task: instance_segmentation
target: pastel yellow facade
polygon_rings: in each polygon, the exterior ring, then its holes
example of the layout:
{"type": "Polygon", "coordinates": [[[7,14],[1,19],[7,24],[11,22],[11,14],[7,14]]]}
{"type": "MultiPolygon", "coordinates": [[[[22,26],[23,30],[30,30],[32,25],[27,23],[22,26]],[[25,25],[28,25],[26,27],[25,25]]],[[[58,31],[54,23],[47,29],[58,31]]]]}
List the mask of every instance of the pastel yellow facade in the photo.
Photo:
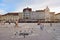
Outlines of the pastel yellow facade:
{"type": "Polygon", "coordinates": [[[9,21],[10,20],[11,21],[15,21],[21,19],[23,19],[23,13],[8,13],[6,14],[1,16],[0,19],[0,20],[5,21],[9,21]]]}
{"type": "Polygon", "coordinates": [[[19,19],[23,19],[23,13],[19,13],[18,17],[19,15],[19,19]]]}
{"type": "Polygon", "coordinates": [[[58,14],[55,14],[55,19],[56,21],[60,21],[60,13],[56,13],[58,14]]]}
{"type": "Polygon", "coordinates": [[[50,12],[50,19],[51,21],[55,21],[55,12],[50,12]]]}

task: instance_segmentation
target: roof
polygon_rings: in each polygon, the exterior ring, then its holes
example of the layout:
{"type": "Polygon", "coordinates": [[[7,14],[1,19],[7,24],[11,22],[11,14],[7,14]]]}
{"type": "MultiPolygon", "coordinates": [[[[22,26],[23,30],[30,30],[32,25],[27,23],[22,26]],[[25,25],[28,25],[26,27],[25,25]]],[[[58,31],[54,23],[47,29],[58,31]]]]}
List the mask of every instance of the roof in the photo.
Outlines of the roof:
{"type": "Polygon", "coordinates": [[[49,12],[54,14],[56,12],[49,12]]]}
{"type": "Polygon", "coordinates": [[[46,10],[36,10],[36,12],[44,12],[46,10]]]}
{"type": "Polygon", "coordinates": [[[2,16],[1,14],[0,17],[2,16]]]}
{"type": "Polygon", "coordinates": [[[2,16],[1,13],[0,16],[2,16]]]}
{"type": "Polygon", "coordinates": [[[24,8],[23,11],[23,12],[27,10],[32,11],[32,9],[27,7],[28,8],[24,8]]]}
{"type": "Polygon", "coordinates": [[[4,16],[6,15],[1,15],[4,16]]]}
{"type": "Polygon", "coordinates": [[[6,13],[8,14],[4,14],[7,15],[18,15],[18,13],[6,13]]]}
{"type": "Polygon", "coordinates": [[[60,13],[56,13],[59,14],[60,14],[60,13]]]}
{"type": "Polygon", "coordinates": [[[60,15],[60,13],[55,14],[58,15],[60,15]]]}

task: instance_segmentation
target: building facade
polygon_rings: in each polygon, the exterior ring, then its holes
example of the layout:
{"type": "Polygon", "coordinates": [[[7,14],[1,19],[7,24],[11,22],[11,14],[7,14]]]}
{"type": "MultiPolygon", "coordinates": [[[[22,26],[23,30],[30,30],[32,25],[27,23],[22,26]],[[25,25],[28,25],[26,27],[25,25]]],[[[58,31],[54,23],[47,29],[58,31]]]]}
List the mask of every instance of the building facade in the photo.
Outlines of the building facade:
{"type": "Polygon", "coordinates": [[[50,19],[51,21],[55,21],[55,12],[50,12],[50,19]]]}
{"type": "Polygon", "coordinates": [[[60,13],[56,13],[58,14],[55,14],[55,19],[56,21],[60,21],[60,13]]]}
{"type": "Polygon", "coordinates": [[[45,16],[44,10],[35,10],[37,11],[32,11],[31,14],[31,19],[34,19],[37,20],[35,19],[40,20],[44,20],[45,19],[44,15],[45,16]]]}
{"type": "Polygon", "coordinates": [[[0,20],[7,21],[15,21],[21,19],[23,19],[23,13],[19,13],[13,12],[12,13],[8,13],[4,15],[1,16],[0,20]]]}
{"type": "Polygon", "coordinates": [[[40,10],[32,11],[32,8],[27,8],[29,7],[25,8],[24,7],[23,12],[14,12],[8,13],[4,15],[3,14],[0,18],[0,20],[5,20],[6,21],[10,20],[13,21],[21,19],[25,20],[23,19],[30,20],[38,20],[49,21],[53,21],[54,19],[55,13],[54,12],[50,12],[50,10],[47,6],[44,10],[40,10]]]}
{"type": "Polygon", "coordinates": [[[31,8],[27,8],[23,9],[23,12],[24,16],[23,14],[24,18],[25,19],[32,19],[36,20],[34,19],[39,20],[37,19],[41,20],[50,21],[50,12],[49,14],[50,11],[48,7],[45,8],[47,9],[41,10],[32,11],[32,9],[31,8]]]}
{"type": "Polygon", "coordinates": [[[49,10],[48,5],[45,10],[45,21],[50,21],[50,8],[49,10]]]}
{"type": "Polygon", "coordinates": [[[22,18],[27,19],[31,19],[31,15],[32,9],[27,7],[28,8],[24,8],[23,11],[23,15],[24,17],[22,18]]]}

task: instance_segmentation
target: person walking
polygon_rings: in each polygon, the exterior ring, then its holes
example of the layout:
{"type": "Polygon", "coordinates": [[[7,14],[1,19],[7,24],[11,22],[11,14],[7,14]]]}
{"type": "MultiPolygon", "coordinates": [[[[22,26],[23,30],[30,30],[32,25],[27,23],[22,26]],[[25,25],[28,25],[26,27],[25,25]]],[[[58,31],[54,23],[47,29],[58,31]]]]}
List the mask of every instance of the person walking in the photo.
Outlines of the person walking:
{"type": "Polygon", "coordinates": [[[13,28],[18,28],[18,20],[16,20],[15,23],[15,27],[13,28]]]}
{"type": "Polygon", "coordinates": [[[41,23],[40,25],[40,29],[43,30],[44,28],[44,24],[41,23]]]}
{"type": "Polygon", "coordinates": [[[52,23],[50,23],[51,28],[52,27],[52,23]]]}
{"type": "Polygon", "coordinates": [[[15,30],[15,35],[19,34],[18,33],[18,19],[17,21],[16,19],[15,24],[14,30],[15,28],[14,32],[15,30]]]}
{"type": "Polygon", "coordinates": [[[38,20],[38,24],[36,25],[40,25],[40,20],[38,20]]]}

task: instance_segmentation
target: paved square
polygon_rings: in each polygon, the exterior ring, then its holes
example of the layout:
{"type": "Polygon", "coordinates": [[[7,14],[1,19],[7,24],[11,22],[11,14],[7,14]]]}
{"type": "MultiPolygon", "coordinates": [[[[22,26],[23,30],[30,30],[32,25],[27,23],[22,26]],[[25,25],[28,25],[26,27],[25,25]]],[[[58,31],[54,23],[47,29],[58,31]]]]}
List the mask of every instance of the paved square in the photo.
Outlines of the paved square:
{"type": "Polygon", "coordinates": [[[16,25],[13,23],[9,24],[7,23],[4,25],[0,24],[0,40],[60,40],[60,23],[52,23],[52,26],[50,26],[50,23],[41,23],[44,25],[43,30],[41,30],[39,25],[36,24],[38,23],[19,23],[19,28],[15,29],[14,26],[16,25]],[[21,36],[19,36],[20,31],[23,33],[23,32],[28,33],[30,34],[28,35],[27,36],[26,34],[25,39],[23,35],[21,36]],[[14,35],[16,31],[17,30],[19,33],[16,34],[18,35],[14,35]]]}

